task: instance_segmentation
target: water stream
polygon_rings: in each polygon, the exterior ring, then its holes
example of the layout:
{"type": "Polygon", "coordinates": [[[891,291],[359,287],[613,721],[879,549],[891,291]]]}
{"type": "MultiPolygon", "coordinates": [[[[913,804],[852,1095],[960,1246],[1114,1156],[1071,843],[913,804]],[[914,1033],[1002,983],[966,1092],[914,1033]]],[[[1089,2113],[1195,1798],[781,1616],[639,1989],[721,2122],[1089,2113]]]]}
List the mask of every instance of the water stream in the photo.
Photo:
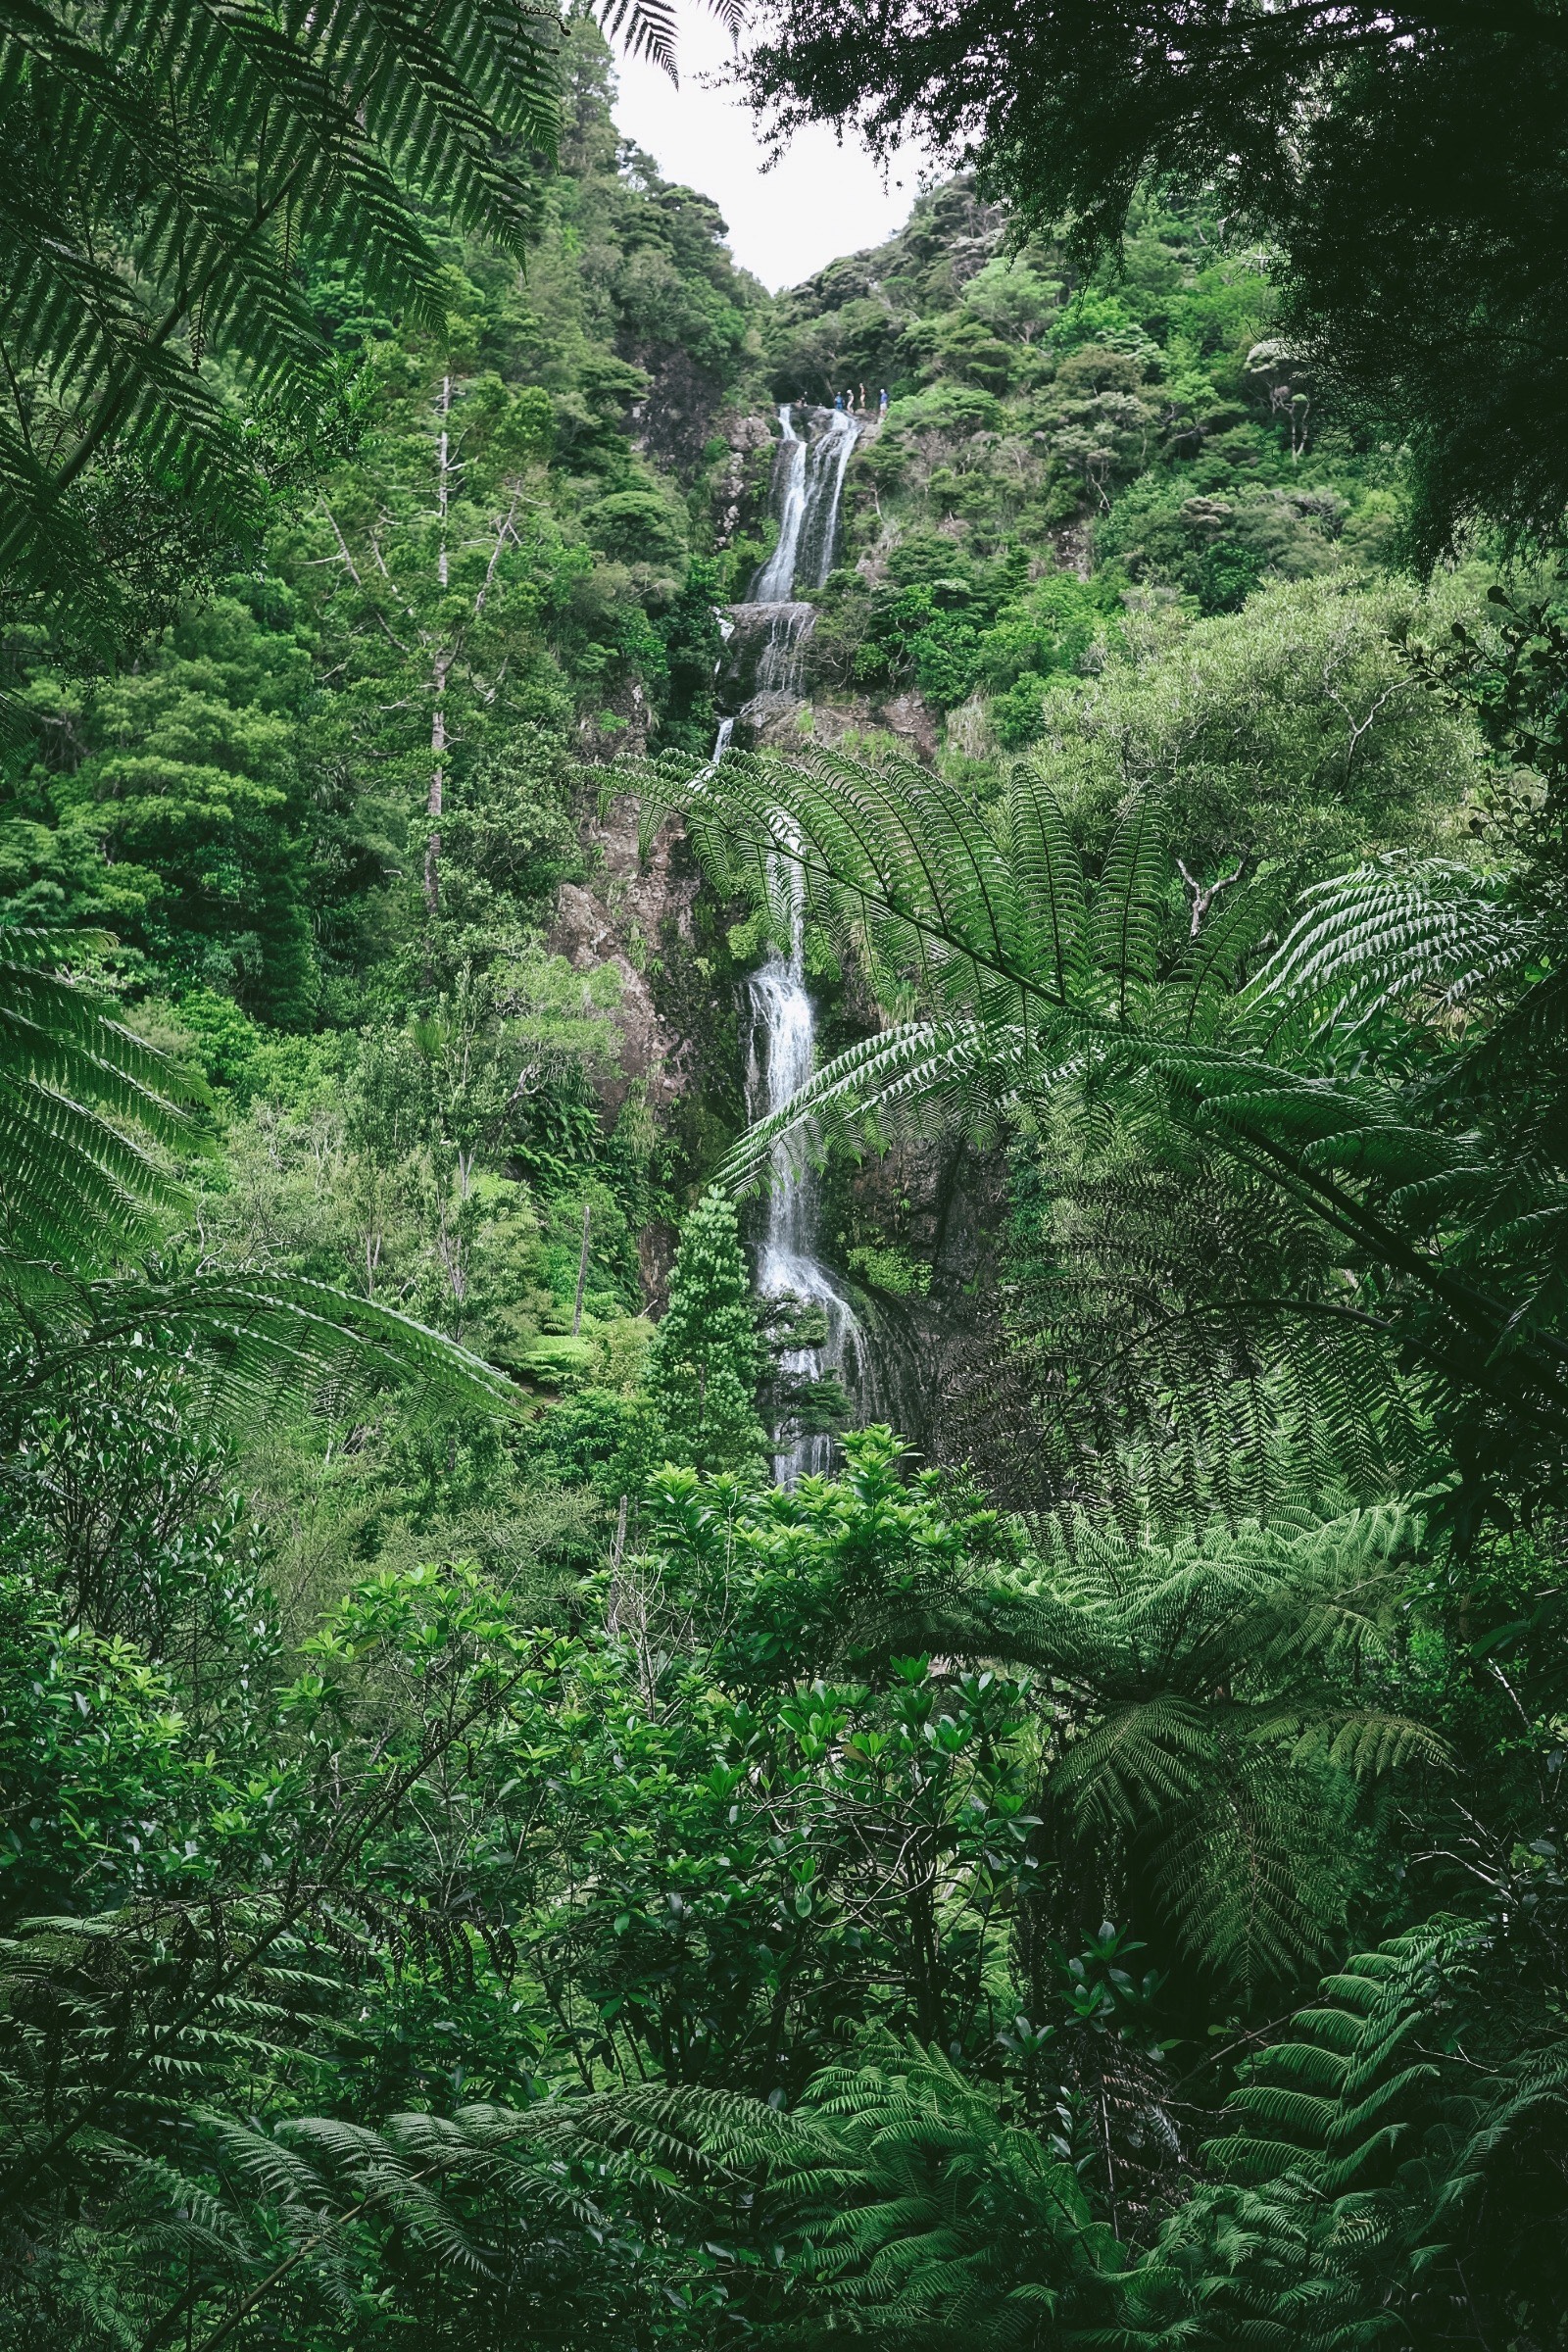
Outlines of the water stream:
{"type": "MultiPolygon", "coordinates": [[[[763,630],[752,701],[743,713],[755,722],[800,698],[805,646],[815,620],[814,607],[794,597],[798,587],[821,587],[832,568],[844,473],[860,428],[846,412],[827,412],[818,430],[797,434],[790,406],[783,406],[772,486],[780,532],[777,547],[754,577],[747,606],[734,609],[763,630]]],[[[769,1300],[793,1300],[809,1315],[822,1337],[788,1352],[781,1361],[784,1374],[803,1384],[835,1375],[862,1411],[869,1400],[869,1364],[864,1332],[838,1283],[817,1255],[821,1204],[820,1182],[805,1138],[797,1134],[775,1144],[756,1272],[757,1292],[769,1300]]],[[[790,909],[788,953],[776,949],[750,981],[751,1031],[747,1078],[748,1109],[754,1120],[782,1108],[808,1079],[815,1063],[815,1014],[805,979],[805,888],[797,866],[779,876],[790,909]]],[[[775,1457],[774,1476],[790,1489],[802,1474],[828,1471],[835,1451],[832,1436],[806,1431],[775,1457]]],[[[721,722],[712,758],[722,758],[734,721],[721,722]]]]}

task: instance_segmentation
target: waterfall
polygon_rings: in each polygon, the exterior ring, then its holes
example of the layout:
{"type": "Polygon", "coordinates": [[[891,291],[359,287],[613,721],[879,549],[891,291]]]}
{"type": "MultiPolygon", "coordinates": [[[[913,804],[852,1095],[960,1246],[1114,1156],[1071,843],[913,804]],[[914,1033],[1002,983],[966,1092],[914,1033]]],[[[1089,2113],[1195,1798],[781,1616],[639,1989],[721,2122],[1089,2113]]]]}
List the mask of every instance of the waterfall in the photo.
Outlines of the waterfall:
{"type": "Polygon", "coordinates": [[[780,536],[774,552],[753,578],[748,602],[775,603],[789,598],[794,581],[798,546],[807,504],[807,444],[794,431],[790,404],[781,405],[777,412],[782,435],[774,466],[774,497],[778,506],[780,536]]]}
{"type": "MultiPolygon", "coordinates": [[[[770,1300],[793,1298],[821,1317],[827,1327],[822,1341],[786,1352],[781,1367],[788,1376],[805,1382],[836,1373],[852,1398],[862,1394],[868,1369],[863,1334],[854,1310],[815,1253],[820,1208],[820,1183],[806,1141],[799,1133],[779,1138],[771,1150],[765,1226],[759,1252],[756,1278],[759,1295],[770,1300]]],[[[805,980],[803,877],[794,862],[789,864],[790,946],[787,957],[776,951],[749,982],[753,1017],[747,1085],[748,1112],[754,1120],[780,1110],[811,1076],[814,1060],[815,1019],[805,980]]],[[[827,1435],[804,1434],[774,1459],[774,1474],[780,1485],[791,1489],[802,1473],[826,1473],[833,1459],[833,1439],[827,1435]]]]}
{"type": "Polygon", "coordinates": [[[815,588],[825,584],[833,565],[839,508],[848,462],[860,432],[855,417],[844,411],[831,412],[821,437],[808,447],[806,468],[807,477],[795,555],[795,568],[786,596],[797,583],[815,588]]]}
{"type": "Polygon", "coordinates": [[[766,637],[759,657],[756,672],[756,700],[766,695],[798,700],[804,667],[804,648],[815,619],[815,607],[805,602],[781,602],[771,608],[766,637]]]}
{"type": "MultiPolygon", "coordinates": [[[[754,576],[747,605],[733,609],[737,627],[753,616],[764,631],[746,715],[756,720],[800,699],[806,643],[815,622],[815,607],[795,597],[797,586],[821,587],[832,568],[845,471],[860,427],[843,411],[820,413],[820,430],[798,435],[789,404],[778,409],[781,437],[774,463],[773,497],[779,523],[778,546],[754,576]]],[[[863,1408],[871,1370],[861,1328],[849,1301],[816,1254],[820,1208],[820,1180],[802,1137],[783,1138],[773,1147],[765,1225],[758,1252],[756,1284],[763,1299],[793,1299],[826,1326],[822,1339],[786,1352],[781,1369],[801,1383],[836,1375],[863,1408]]],[[[747,1080],[748,1111],[755,1120],[782,1108],[808,1079],[814,1064],[815,1017],[805,976],[805,900],[802,873],[791,863],[785,880],[790,913],[788,956],[776,951],[750,981],[751,1034],[747,1080]]],[[[775,1478],[789,1489],[803,1473],[826,1473],[835,1449],[830,1436],[804,1434],[774,1459],[775,1478]]],[[[734,719],[721,720],[712,755],[715,763],[730,742],[734,719]]]]}
{"type": "Polygon", "coordinates": [[[815,412],[806,420],[805,434],[797,432],[790,403],[778,409],[781,435],[774,462],[772,496],[779,526],[778,545],[752,579],[747,602],[732,609],[733,626],[762,635],[747,715],[757,724],[800,700],[806,643],[815,623],[815,607],[797,598],[797,589],[823,586],[832,568],[847,464],[861,430],[855,417],[843,411],[815,412]]]}

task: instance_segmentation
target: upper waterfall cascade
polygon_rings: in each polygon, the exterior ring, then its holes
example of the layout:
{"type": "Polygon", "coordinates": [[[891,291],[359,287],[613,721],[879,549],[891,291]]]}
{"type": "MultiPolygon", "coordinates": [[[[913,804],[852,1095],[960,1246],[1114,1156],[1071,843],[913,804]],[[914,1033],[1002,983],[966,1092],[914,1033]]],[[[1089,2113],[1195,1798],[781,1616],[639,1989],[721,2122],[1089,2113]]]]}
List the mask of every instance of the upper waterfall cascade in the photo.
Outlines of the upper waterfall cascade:
{"type": "Polygon", "coordinates": [[[755,728],[802,700],[806,647],[815,623],[815,608],[799,593],[823,586],[833,566],[845,473],[862,426],[849,412],[820,410],[798,412],[787,403],[778,410],[780,432],[773,464],[771,498],[779,534],[775,549],[753,575],[746,601],[729,608],[724,623],[724,636],[742,648],[741,673],[750,669],[752,692],[740,715],[755,728]]]}
{"type": "MultiPolygon", "coordinates": [[[[756,667],[754,697],[743,715],[758,717],[800,699],[806,645],[816,617],[813,605],[795,599],[797,587],[821,587],[832,567],[845,471],[860,429],[855,417],[843,411],[815,412],[798,434],[789,404],[778,411],[781,429],[772,484],[780,540],[753,579],[748,604],[733,609],[737,627],[749,616],[764,633],[756,667]]],[[[823,1338],[787,1352],[781,1369],[802,1384],[836,1375],[862,1406],[868,1401],[870,1366],[862,1327],[838,1283],[816,1254],[821,1206],[820,1179],[803,1138],[796,1134],[775,1143],[756,1277],[759,1294],[768,1299],[792,1299],[816,1317],[823,1338]]],[[[789,907],[789,953],[774,951],[750,981],[751,1032],[747,1078],[748,1110],[755,1120],[780,1110],[810,1077],[815,1057],[815,1014],[806,983],[804,881],[793,864],[782,880],[789,907]]],[[[830,1468],[834,1441],[826,1435],[804,1431],[775,1460],[775,1476],[788,1488],[803,1474],[830,1468]]],[[[721,720],[712,759],[724,756],[735,721],[721,720]]]]}
{"type": "Polygon", "coordinates": [[[855,416],[844,411],[818,412],[825,419],[819,432],[812,435],[809,422],[805,438],[796,432],[790,403],[778,408],[781,436],[774,462],[773,494],[781,532],[775,550],[753,577],[748,601],[755,604],[786,603],[797,585],[821,587],[831,571],[844,475],[860,428],[855,416]]]}

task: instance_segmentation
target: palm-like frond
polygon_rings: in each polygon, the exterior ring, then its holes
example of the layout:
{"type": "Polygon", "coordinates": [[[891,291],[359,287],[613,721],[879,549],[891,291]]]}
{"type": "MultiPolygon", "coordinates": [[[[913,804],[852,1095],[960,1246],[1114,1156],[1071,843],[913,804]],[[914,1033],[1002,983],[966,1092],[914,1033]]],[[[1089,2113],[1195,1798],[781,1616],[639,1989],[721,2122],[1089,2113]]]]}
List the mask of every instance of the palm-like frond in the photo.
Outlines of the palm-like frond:
{"type": "Polygon", "coordinates": [[[516,1400],[509,1382],[467,1348],[398,1311],[313,1280],[273,1269],[193,1274],[161,1282],[122,1277],[92,1283],[74,1282],[52,1267],[0,1257],[0,1303],[22,1309],[33,1338],[29,1361],[14,1365],[8,1392],[17,1398],[45,1388],[66,1368],[106,1350],[147,1350],[178,1372],[193,1406],[260,1425],[292,1406],[343,1415],[393,1390],[417,1417],[466,1407],[487,1412],[510,1410],[516,1400]]]}
{"type": "Polygon", "coordinates": [[[123,1247],[148,1237],[155,1211],[177,1198],[168,1154],[197,1147],[200,1137],[191,1114],[206,1091],[109,1015],[100,1001],[52,964],[65,948],[103,945],[88,937],[68,943],[57,933],[0,930],[0,1161],[6,1173],[0,1212],[6,1254],[19,1259],[62,1259],[82,1270],[105,1267],[123,1247]]]}
{"type": "MultiPolygon", "coordinates": [[[[596,0],[596,14],[609,38],[619,43],[628,55],[645,57],[678,82],[678,38],[675,0],[596,0]]],[[[709,0],[709,5],[733,41],[738,43],[747,22],[745,0],[709,0]]]]}
{"type": "Polygon", "coordinates": [[[1054,1695],[1058,1746],[1046,1796],[1065,1839],[1099,1869],[1105,1903],[1152,1907],[1196,1964],[1221,1973],[1249,1997],[1315,1962],[1344,1917],[1353,1882],[1349,1832],[1355,1782],[1416,1762],[1442,1771],[1448,1757],[1440,1738],[1379,1698],[1379,1668],[1392,1662],[1400,1609],[1423,1528],[1410,1511],[1391,1504],[1232,1529],[1222,1521],[1163,1540],[1078,1515],[1041,1529],[1041,1547],[1018,1576],[938,1603],[902,1634],[924,1647],[1033,1670],[1054,1695]]]}
{"type": "Polygon", "coordinates": [[[1124,2257],[1110,2230],[1096,2219],[1067,2154],[1002,2119],[994,2092],[967,2080],[939,2052],[885,2037],[861,2065],[828,2069],[815,2079],[801,2109],[784,2119],[734,2102],[725,2140],[734,2166],[760,2177],[787,2217],[796,2269],[812,2283],[835,2330],[865,2341],[1089,2344],[1117,2312],[1124,2257]]]}
{"type": "Polygon", "coordinates": [[[335,397],[333,367],[296,265],[303,250],[344,265],[382,301],[440,307],[439,267],[419,214],[428,200],[493,242],[520,251],[538,215],[537,158],[554,140],[556,17],[526,0],[458,0],[435,15],[400,0],[329,0],[327,5],[204,7],[199,0],[125,0],[86,16],[40,0],[6,0],[0,11],[0,91],[9,150],[0,184],[0,306],[5,321],[12,397],[0,422],[0,574],[16,592],[75,593],[113,623],[113,584],[92,578],[93,529],[76,488],[99,458],[126,454],[148,480],[220,534],[248,528],[268,488],[249,437],[202,362],[207,351],[234,358],[292,436],[310,438],[318,412],[335,397]]]}
{"type": "Polygon", "coordinates": [[[610,2314],[624,2324],[626,2291],[639,2250],[632,2215],[640,2202],[674,2223],[696,2208],[671,2164],[697,2182],[724,2175],[720,2147],[755,2165],[757,2146],[798,2149],[800,2133],[760,2103],[649,2089],[624,2097],[550,2097],[523,2108],[468,2103],[448,2114],[408,2111],[371,2126],[333,2116],[295,2116],[269,2126],[211,2105],[189,2109],[183,2171],[124,2149],[112,2163],[135,2180],[140,2242],[178,2250],[187,2286],[215,2316],[193,2340],[213,2347],[283,2311],[320,2314],[331,2326],[353,2308],[352,2286],[394,2246],[400,2275],[419,2270],[476,2318],[548,2295],[560,2301],[564,2264],[577,2248],[575,2289],[597,2326],[610,2314]]]}
{"type": "Polygon", "coordinates": [[[1506,985],[1533,952],[1533,928],[1510,898],[1507,878],[1434,858],[1420,862],[1388,858],[1307,889],[1295,923],[1253,983],[1257,1001],[1282,1022],[1302,1011],[1322,1030],[1362,1019],[1424,991],[1446,1008],[1506,985]]]}
{"type": "Polygon", "coordinates": [[[1512,2308],[1521,2286],[1549,2309],[1554,2262],[1541,2257],[1561,2230],[1561,2151],[1568,2142],[1568,2050],[1550,2042],[1494,2064],[1486,2054],[1487,1980],[1482,1942],[1474,1931],[1437,1923],[1350,1959],[1321,1984],[1318,1998],[1259,2059],[1230,2103],[1228,2132],[1207,2151],[1229,2183],[1203,2192],[1167,2228],[1160,2252],[1190,2278],[1216,2345],[1285,2342],[1320,2352],[1364,2344],[1438,2341],[1455,2308],[1480,2315],[1512,2308]],[[1544,2202],[1519,2194],[1527,2170],[1551,2180],[1544,2202]]]}

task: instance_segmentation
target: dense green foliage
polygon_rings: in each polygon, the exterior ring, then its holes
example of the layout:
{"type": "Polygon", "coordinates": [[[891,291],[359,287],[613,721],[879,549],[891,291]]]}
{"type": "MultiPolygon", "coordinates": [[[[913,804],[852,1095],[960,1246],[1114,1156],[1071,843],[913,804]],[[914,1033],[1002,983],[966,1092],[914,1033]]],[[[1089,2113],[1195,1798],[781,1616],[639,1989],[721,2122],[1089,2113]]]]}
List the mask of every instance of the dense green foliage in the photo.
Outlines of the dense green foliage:
{"type": "MultiPolygon", "coordinates": [[[[1500,70],[1540,26],[1441,34],[1405,19],[1192,19],[1200,92],[1142,20],[1031,18],[990,166],[1028,200],[1009,218],[967,177],[924,196],[908,225],[770,301],[733,266],[705,198],[663,181],[614,130],[593,25],[551,16],[5,20],[2,93],[17,151],[47,131],[7,309],[20,417],[48,397],[49,465],[8,513],[10,734],[0,774],[0,2352],[1565,2346],[1564,811],[1568,808],[1568,619],[1551,557],[1396,567],[1417,441],[1433,511],[1533,514],[1561,499],[1530,416],[1492,450],[1463,350],[1441,417],[1420,335],[1440,251],[1467,335],[1520,387],[1504,325],[1555,280],[1544,235],[1466,227],[1537,170],[1554,69],[1507,97],[1500,70]],[[836,567],[809,615],[802,697],[745,695],[747,629],[724,616],[771,547],[769,410],[851,393],[858,415],[836,567]],[[745,1194],[787,1166],[859,1322],[836,1370],[821,1292],[758,1300],[745,1194]],[[822,1050],[804,1094],[748,1132],[748,977],[798,946],[822,1050]],[[56,371],[47,274],[115,276],[120,307],[56,371]],[[1334,323],[1308,368],[1265,257],[1237,238],[1290,218],[1289,303],[1334,323]],[[1517,119],[1504,181],[1432,181],[1517,119]],[[235,55],[297,75],[280,107],[236,84],[235,55]],[[1454,120],[1455,60],[1481,42],[1469,127],[1454,120]]],[[[980,10],[843,24],[782,15],[758,71],[874,109],[906,86],[941,120],[980,10]]],[[[665,0],[601,12],[637,47],[664,55],[665,0]]]]}
{"type": "Polygon", "coordinates": [[[1073,672],[1096,640],[1115,642],[1121,574],[1176,588],[1210,612],[1235,610],[1263,577],[1293,580],[1355,569],[1386,549],[1396,519],[1396,473],[1376,450],[1357,445],[1322,402],[1314,372],[1278,340],[1275,294],[1254,254],[1227,241],[1205,208],[1139,204],[1120,270],[1088,278],[1060,243],[1042,235],[1007,251],[1005,216],[959,180],[920,202],[908,226],[885,247],[839,262],[779,303],[766,347],[778,397],[819,399],[846,384],[885,387],[893,399],[885,425],[850,476],[851,517],[845,552],[869,555],[871,605],[838,619],[831,638],[838,676],[911,678],[947,707],[979,686],[992,692],[1073,672]],[[1073,577],[1092,524],[1102,567],[1089,582],[1073,577]]]}
{"type": "Polygon", "coordinates": [[[704,1473],[740,1468],[760,1452],[764,1435],[757,1416],[757,1394],[763,1368],[749,1268],[740,1244],[734,1206],[721,1193],[710,1192],[686,1220],[671,1279],[669,1299],[649,1350],[648,1399],[660,1434],[678,1457],[704,1473]]]}

